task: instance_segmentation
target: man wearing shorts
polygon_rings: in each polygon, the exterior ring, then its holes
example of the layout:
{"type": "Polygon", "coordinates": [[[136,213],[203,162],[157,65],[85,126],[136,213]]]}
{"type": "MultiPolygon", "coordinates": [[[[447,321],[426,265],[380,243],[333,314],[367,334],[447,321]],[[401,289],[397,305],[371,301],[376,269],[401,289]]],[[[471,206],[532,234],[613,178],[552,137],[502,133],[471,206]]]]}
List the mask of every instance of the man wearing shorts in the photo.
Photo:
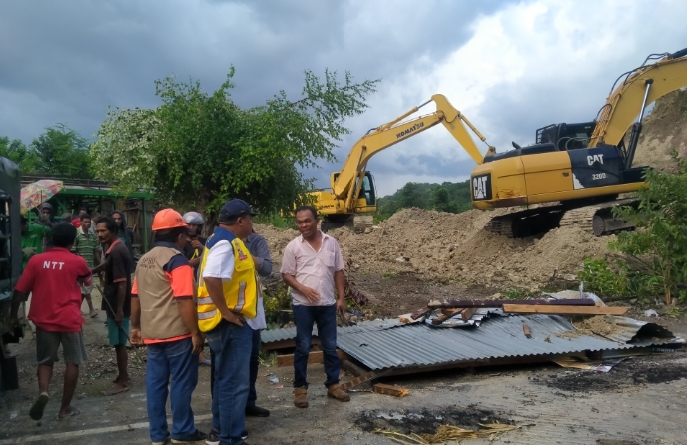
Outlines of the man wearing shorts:
{"type": "Polygon", "coordinates": [[[36,345],[37,351],[39,396],[30,411],[31,418],[37,420],[42,419],[45,407],[49,400],[49,384],[52,376],[54,363],[58,361],[58,349],[61,344],[66,365],[62,402],[57,418],[61,419],[78,414],[80,410],[70,405],[77,384],[80,364],[86,360],[86,354],[82,332],[83,318],[81,314],[81,284],[91,285],[91,273],[84,259],[69,252],[76,238],[76,230],[70,223],[58,223],[53,227],[51,234],[52,248],[43,253],[32,256],[14,290],[10,318],[10,327],[18,326],[17,313],[20,305],[32,292],[32,302],[28,317],[36,326],[36,345]]]}
{"type": "MultiPolygon", "coordinates": [[[[83,258],[90,269],[94,268],[94,262],[96,251],[98,247],[98,241],[94,231],[91,230],[91,216],[82,212],[79,217],[79,227],[77,227],[77,234],[75,242],[71,250],[83,258]]],[[[82,302],[84,298],[88,305],[90,318],[95,318],[99,313],[94,309],[91,296],[93,288],[93,284],[89,285],[81,285],[82,302]]]]}
{"type": "Polygon", "coordinates": [[[114,386],[109,390],[103,392],[107,396],[118,394],[129,390],[128,357],[126,346],[128,341],[127,336],[130,329],[131,290],[130,258],[128,247],[117,237],[118,227],[115,221],[110,217],[104,217],[99,220],[96,226],[96,231],[99,242],[109,246],[104,253],[104,262],[92,271],[96,273],[105,272],[104,294],[101,309],[106,310],[109,344],[115,348],[118,370],[118,374],[113,382],[114,386]]]}

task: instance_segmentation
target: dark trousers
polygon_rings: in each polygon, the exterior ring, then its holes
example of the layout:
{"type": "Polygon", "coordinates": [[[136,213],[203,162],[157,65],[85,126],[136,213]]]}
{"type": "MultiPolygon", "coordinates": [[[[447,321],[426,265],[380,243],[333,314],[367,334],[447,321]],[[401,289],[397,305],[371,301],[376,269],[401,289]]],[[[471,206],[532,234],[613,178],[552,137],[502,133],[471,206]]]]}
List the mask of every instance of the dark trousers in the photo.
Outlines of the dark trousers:
{"type": "Polygon", "coordinates": [[[327,378],[324,385],[328,387],[333,384],[339,383],[340,371],[340,360],[336,350],[337,321],[336,316],[336,304],[328,306],[315,306],[293,305],[294,318],[297,330],[296,349],[294,356],[294,368],[295,372],[294,387],[308,387],[307,376],[307,365],[308,357],[312,344],[312,332],[314,324],[317,324],[319,340],[324,357],[324,365],[327,378]]]}
{"type": "MultiPolygon", "coordinates": [[[[246,406],[256,406],[257,394],[255,385],[257,380],[259,365],[259,354],[261,339],[260,334],[260,330],[253,330],[252,347],[250,361],[250,377],[249,385],[250,383],[249,393],[246,406]]],[[[215,395],[214,394],[215,369],[213,365],[211,368],[211,383],[210,381],[211,389],[211,395],[215,395]]],[[[215,356],[213,350],[210,351],[211,357],[211,362],[215,363],[215,356]]]]}

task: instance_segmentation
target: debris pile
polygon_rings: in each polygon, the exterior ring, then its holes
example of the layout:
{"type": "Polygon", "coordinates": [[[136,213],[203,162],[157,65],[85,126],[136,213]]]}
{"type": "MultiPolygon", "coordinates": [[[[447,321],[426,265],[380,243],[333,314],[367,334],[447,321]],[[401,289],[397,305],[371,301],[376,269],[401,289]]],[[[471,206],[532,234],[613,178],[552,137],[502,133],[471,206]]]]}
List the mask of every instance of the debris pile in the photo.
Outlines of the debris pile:
{"type": "MultiPolygon", "coordinates": [[[[610,313],[624,313],[628,308],[606,306],[594,295],[584,293],[573,299],[489,300],[430,301],[425,308],[391,319],[368,321],[338,329],[337,344],[342,360],[353,362],[357,377],[341,385],[346,389],[372,382],[381,377],[445,369],[554,361],[564,366],[607,371],[618,362],[619,357],[653,353],[652,347],[664,351],[675,351],[683,346],[684,341],[656,324],[643,322],[615,315],[604,315],[610,313]],[[613,363],[602,363],[606,356],[616,359],[613,363]],[[520,307],[537,308],[521,314],[520,307]],[[592,359],[603,361],[592,364],[592,359]]],[[[295,347],[295,328],[263,331],[262,340],[266,350],[295,347]]],[[[405,395],[402,388],[390,387],[376,392],[398,396],[405,395]]],[[[292,363],[292,355],[277,356],[279,365],[292,363]]],[[[323,362],[320,352],[313,356],[309,362],[323,362]]]]}

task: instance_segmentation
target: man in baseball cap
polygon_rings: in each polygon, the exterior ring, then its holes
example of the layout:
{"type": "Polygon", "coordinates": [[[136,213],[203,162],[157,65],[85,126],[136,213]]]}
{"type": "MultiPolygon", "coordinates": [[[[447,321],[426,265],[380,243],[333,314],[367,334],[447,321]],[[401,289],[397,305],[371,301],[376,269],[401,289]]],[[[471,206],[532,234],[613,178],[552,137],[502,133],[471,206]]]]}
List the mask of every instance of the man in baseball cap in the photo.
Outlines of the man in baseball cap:
{"type": "Polygon", "coordinates": [[[258,262],[243,242],[253,231],[252,217],[256,214],[245,201],[234,199],[225,204],[219,213],[219,225],[206,243],[199,271],[198,296],[198,320],[201,331],[205,332],[214,356],[213,364],[215,378],[213,388],[212,430],[208,438],[208,443],[218,443],[242,445],[245,435],[245,409],[249,393],[250,360],[253,340],[253,330],[245,321],[256,317],[258,308],[258,284],[256,274],[258,262]]]}
{"type": "Polygon", "coordinates": [[[249,216],[253,217],[258,215],[258,213],[255,213],[251,207],[244,201],[240,199],[232,199],[225,204],[221,210],[219,216],[219,222],[226,222],[237,219],[241,217],[249,216]]]}

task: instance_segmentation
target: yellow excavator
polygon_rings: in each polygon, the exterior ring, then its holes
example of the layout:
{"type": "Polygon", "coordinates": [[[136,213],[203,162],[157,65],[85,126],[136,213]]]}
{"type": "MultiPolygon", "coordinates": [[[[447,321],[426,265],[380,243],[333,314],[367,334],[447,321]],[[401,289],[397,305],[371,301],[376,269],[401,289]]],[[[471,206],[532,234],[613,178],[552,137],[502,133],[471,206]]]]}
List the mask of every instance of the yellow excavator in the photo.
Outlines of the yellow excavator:
{"type": "MultiPolygon", "coordinates": [[[[373,214],[376,210],[376,193],[372,174],[366,169],[367,163],[372,156],[389,147],[429,129],[441,123],[476,162],[481,165],[484,158],[467,130],[466,124],[481,141],[486,143],[486,139],[465,117],[462,113],[453,107],[443,95],[436,94],[428,101],[410,110],[392,121],[371,130],[354,145],[349,153],[341,171],[331,174],[331,189],[311,192],[318,212],[323,216],[322,230],[326,231],[334,228],[353,225],[353,219],[355,215],[373,214]],[[431,102],[436,104],[436,112],[403,121],[410,116],[431,102]]],[[[487,156],[495,153],[495,149],[487,144],[487,156]]]]}
{"type": "Polygon", "coordinates": [[[479,209],[487,209],[541,205],[493,218],[486,228],[509,237],[525,237],[560,226],[575,225],[591,229],[598,236],[632,228],[631,224],[612,217],[613,206],[637,204],[634,199],[617,199],[620,194],[636,191],[645,184],[644,177],[645,167],[632,167],[646,107],[659,98],[687,85],[687,48],[677,52],[649,55],[641,66],[621,75],[616,81],[607,100],[594,121],[574,124],[554,124],[536,130],[536,145],[521,147],[513,142],[514,149],[503,153],[487,155],[471,173],[472,204],[479,209]],[[625,136],[631,126],[629,142],[625,144],[625,136]]]}

